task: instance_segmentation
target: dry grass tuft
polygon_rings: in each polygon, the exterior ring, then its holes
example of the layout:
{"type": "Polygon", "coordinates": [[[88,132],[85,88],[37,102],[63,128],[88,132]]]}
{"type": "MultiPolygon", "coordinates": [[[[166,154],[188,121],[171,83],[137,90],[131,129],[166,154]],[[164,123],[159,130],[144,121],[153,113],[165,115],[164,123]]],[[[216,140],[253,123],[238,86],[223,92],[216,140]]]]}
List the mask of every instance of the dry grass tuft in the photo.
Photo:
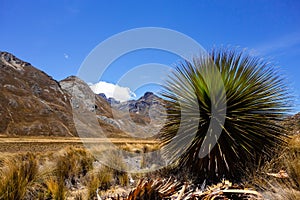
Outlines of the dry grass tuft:
{"type": "Polygon", "coordinates": [[[38,193],[42,186],[42,181],[45,176],[46,175],[39,171],[39,167],[37,162],[37,158],[31,153],[28,153],[24,155],[19,155],[18,157],[12,158],[13,157],[2,160],[2,167],[0,172],[1,176],[0,185],[0,199],[8,200],[15,199],[30,199],[35,196],[37,197],[38,193]]]}
{"type": "Polygon", "coordinates": [[[55,200],[62,200],[66,199],[67,190],[65,186],[63,181],[58,181],[52,178],[46,181],[46,183],[47,189],[44,195],[45,198],[46,196],[46,199],[50,199],[48,198],[55,200]]]}
{"type": "Polygon", "coordinates": [[[289,146],[282,151],[278,151],[272,160],[264,165],[258,168],[257,171],[249,175],[245,181],[248,184],[257,188],[263,191],[264,197],[267,199],[285,199],[289,200],[300,199],[300,151],[299,144],[294,144],[295,138],[293,137],[289,142],[288,140],[289,146]]]}
{"type": "Polygon", "coordinates": [[[103,166],[104,167],[101,167],[99,171],[90,173],[88,179],[87,177],[87,181],[86,185],[88,190],[88,199],[92,199],[96,197],[96,192],[99,190],[97,189],[104,190],[104,191],[110,188],[111,187],[114,174],[113,175],[113,170],[107,167],[103,166]]]}
{"type": "Polygon", "coordinates": [[[70,147],[64,150],[63,149],[62,155],[61,155],[57,157],[56,166],[54,173],[57,178],[57,182],[62,181],[69,188],[74,186],[76,187],[80,181],[93,167],[93,163],[94,159],[91,154],[85,150],[80,148],[76,148],[70,147]]]}

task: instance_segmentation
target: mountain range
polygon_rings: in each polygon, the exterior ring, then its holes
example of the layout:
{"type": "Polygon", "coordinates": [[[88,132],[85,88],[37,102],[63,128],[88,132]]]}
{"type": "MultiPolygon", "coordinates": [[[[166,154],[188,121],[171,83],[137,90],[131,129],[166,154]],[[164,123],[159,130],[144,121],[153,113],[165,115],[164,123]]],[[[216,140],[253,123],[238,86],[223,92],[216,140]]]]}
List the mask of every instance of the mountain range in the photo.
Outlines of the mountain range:
{"type": "Polygon", "coordinates": [[[150,92],[146,92],[144,96],[137,100],[132,100],[120,103],[112,98],[108,98],[103,94],[94,94],[87,84],[74,75],[58,82],[44,72],[34,67],[29,63],[22,60],[7,52],[0,52],[0,134],[12,136],[24,135],[62,136],[75,136],[92,137],[102,135],[106,137],[147,137],[152,136],[159,131],[163,124],[162,116],[159,110],[163,110],[164,102],[161,98],[150,92]]]}

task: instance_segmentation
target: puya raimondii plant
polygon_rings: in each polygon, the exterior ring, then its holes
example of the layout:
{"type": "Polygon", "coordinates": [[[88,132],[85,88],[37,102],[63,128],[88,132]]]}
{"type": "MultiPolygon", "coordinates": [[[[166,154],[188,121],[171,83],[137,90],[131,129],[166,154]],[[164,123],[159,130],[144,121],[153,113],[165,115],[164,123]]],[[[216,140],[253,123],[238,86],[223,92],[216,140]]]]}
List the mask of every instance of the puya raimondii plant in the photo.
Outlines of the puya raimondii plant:
{"type": "Polygon", "coordinates": [[[213,50],[206,55],[201,55],[190,61],[184,61],[177,65],[174,71],[170,75],[161,94],[169,101],[167,111],[168,120],[160,135],[163,146],[164,154],[176,167],[175,169],[184,169],[195,175],[200,180],[218,181],[224,177],[239,180],[243,175],[246,168],[253,167],[258,160],[265,160],[271,157],[275,149],[284,145],[286,134],[279,123],[290,109],[290,96],[287,86],[283,77],[272,63],[250,55],[237,49],[222,48],[218,50],[213,50]]]}

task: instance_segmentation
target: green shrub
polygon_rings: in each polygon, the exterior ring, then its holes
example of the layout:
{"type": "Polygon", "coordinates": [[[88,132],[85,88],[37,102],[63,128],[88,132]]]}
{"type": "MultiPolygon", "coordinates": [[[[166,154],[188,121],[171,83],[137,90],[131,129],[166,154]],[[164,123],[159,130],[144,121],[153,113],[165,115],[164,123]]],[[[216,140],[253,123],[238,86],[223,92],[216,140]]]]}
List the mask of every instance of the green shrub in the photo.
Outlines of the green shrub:
{"type": "Polygon", "coordinates": [[[169,100],[168,115],[168,121],[161,133],[161,137],[165,156],[173,158],[173,163],[180,169],[184,171],[188,170],[201,180],[206,179],[216,182],[224,177],[239,180],[244,175],[245,169],[257,164],[258,158],[271,159],[274,149],[284,145],[285,132],[279,123],[290,108],[290,99],[287,87],[281,75],[271,63],[235,50],[221,49],[214,50],[206,56],[195,57],[192,62],[185,61],[177,66],[176,70],[170,76],[162,95],[169,100]]]}

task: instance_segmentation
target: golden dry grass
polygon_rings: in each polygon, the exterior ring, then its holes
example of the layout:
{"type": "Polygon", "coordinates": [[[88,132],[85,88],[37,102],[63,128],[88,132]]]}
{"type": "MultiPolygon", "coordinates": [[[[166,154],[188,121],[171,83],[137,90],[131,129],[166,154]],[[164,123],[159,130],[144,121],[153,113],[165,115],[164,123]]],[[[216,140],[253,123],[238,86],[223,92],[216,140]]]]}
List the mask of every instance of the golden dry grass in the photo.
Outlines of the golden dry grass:
{"type": "MultiPolygon", "coordinates": [[[[80,143],[80,139],[76,138],[45,138],[35,137],[13,138],[2,137],[0,140],[0,147],[3,143],[11,148],[5,149],[2,145],[3,151],[0,157],[0,170],[1,174],[0,189],[0,199],[6,200],[11,199],[86,199],[87,196],[92,198],[96,193],[97,187],[103,195],[107,189],[114,192],[114,187],[119,186],[126,187],[129,183],[129,178],[127,173],[106,167],[101,164],[100,167],[94,169],[94,163],[95,159],[90,152],[80,143]],[[35,151],[35,153],[27,154],[30,149],[35,151]],[[20,147],[16,149],[13,148],[20,147]]],[[[156,150],[159,146],[151,141],[139,141],[116,138],[112,140],[118,148],[131,152],[152,151],[156,150]]],[[[106,143],[99,139],[100,146],[97,150],[103,152],[108,152],[108,148],[111,144],[106,145],[106,143]]],[[[111,153],[110,159],[119,161],[119,165],[124,167],[124,164],[118,155],[111,153]]],[[[94,144],[96,140],[89,139],[94,144]]]]}
{"type": "Polygon", "coordinates": [[[248,177],[245,177],[245,182],[250,185],[262,191],[266,199],[284,199],[289,200],[300,199],[300,143],[298,142],[300,137],[299,135],[293,135],[288,141],[288,146],[283,150],[278,151],[271,161],[262,166],[259,167],[256,171],[251,173],[248,177]]]}
{"type": "Polygon", "coordinates": [[[2,136],[0,139],[0,152],[5,153],[5,152],[9,153],[32,152],[45,152],[52,151],[56,152],[69,146],[80,148],[84,147],[83,140],[86,145],[97,145],[104,146],[112,144],[116,145],[121,148],[130,151],[135,148],[140,149],[146,145],[150,149],[154,150],[159,148],[157,141],[153,140],[144,139],[118,138],[87,138],[65,137],[38,137],[34,136],[24,137],[8,137],[2,136]]]}
{"type": "MultiPolygon", "coordinates": [[[[28,147],[36,145],[39,150],[34,153],[24,153],[24,148],[19,151],[4,151],[0,156],[0,170],[1,174],[0,187],[0,199],[90,199],[95,198],[97,189],[99,189],[98,194],[103,197],[118,195],[121,191],[124,196],[128,195],[130,190],[133,189],[134,185],[129,185],[129,175],[125,172],[119,171],[105,166],[99,162],[95,165],[95,159],[89,151],[79,144],[78,138],[43,138],[41,141],[39,137],[31,138],[1,138],[0,143],[15,146],[17,143],[21,145],[26,143],[28,147]],[[53,145],[52,150],[42,149],[48,144],[53,145]],[[56,142],[51,141],[56,139],[61,140],[56,142]]],[[[263,194],[264,198],[269,199],[300,199],[300,148],[299,135],[292,138],[289,142],[288,148],[280,152],[268,163],[245,177],[244,185],[256,189],[263,194]],[[286,178],[278,178],[268,175],[284,169],[290,177],[286,178]]],[[[129,152],[138,152],[141,154],[159,149],[161,147],[156,143],[152,143],[148,141],[138,142],[122,138],[121,139],[115,138],[116,147],[129,152]]],[[[116,165],[126,168],[119,154],[114,154],[110,144],[103,143],[96,151],[109,153],[111,161],[119,160],[116,165]]],[[[131,174],[136,183],[141,179],[148,177],[156,178],[168,176],[169,172],[160,171],[148,174],[131,174]]]]}

